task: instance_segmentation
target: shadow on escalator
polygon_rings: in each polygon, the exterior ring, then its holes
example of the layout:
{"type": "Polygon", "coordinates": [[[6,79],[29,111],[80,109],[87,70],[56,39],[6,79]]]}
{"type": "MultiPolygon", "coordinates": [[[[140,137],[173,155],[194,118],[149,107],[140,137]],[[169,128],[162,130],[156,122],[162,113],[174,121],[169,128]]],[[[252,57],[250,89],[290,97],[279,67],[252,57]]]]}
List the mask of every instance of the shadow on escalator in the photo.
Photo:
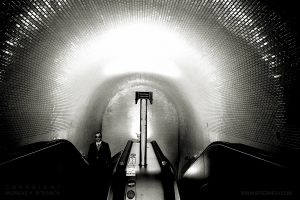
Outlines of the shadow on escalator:
{"type": "Polygon", "coordinates": [[[95,181],[102,182],[101,177],[97,180],[93,180],[94,177],[91,175],[88,162],[84,159],[80,153],[72,143],[66,140],[56,140],[48,142],[39,142],[22,147],[2,157],[0,161],[0,200],[9,199],[65,199],[76,198],[89,199],[103,189],[95,187],[95,181]]]}
{"type": "Polygon", "coordinates": [[[113,165],[112,174],[112,180],[111,178],[110,186],[108,191],[107,200],[124,200],[125,193],[126,177],[126,166],[128,162],[129,155],[132,147],[133,141],[129,140],[128,141],[123,151],[122,151],[115,155],[112,159],[112,167],[113,165]]]}
{"type": "MultiPolygon", "coordinates": [[[[214,142],[207,147],[203,152],[186,166],[177,182],[180,194],[181,200],[200,199],[220,199],[267,200],[290,200],[299,198],[299,168],[291,163],[287,162],[287,158],[281,158],[248,146],[240,144],[235,144],[223,142],[214,142]]],[[[293,159],[297,159],[295,156],[293,159]]]]}

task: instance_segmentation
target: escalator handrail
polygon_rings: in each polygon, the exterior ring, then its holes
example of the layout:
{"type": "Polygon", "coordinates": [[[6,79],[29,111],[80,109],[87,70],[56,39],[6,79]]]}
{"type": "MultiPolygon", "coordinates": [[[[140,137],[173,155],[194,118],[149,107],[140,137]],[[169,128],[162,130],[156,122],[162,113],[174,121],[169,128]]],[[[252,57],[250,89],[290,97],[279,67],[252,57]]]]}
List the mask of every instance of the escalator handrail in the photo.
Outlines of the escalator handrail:
{"type": "MultiPolygon", "coordinates": [[[[67,140],[63,139],[57,139],[59,140],[47,141],[39,142],[27,145],[23,147],[22,147],[14,152],[13,152],[8,155],[1,161],[0,166],[2,166],[26,157],[31,156],[33,155],[49,149],[54,148],[62,144],[70,145],[78,151],[72,144],[72,143],[67,140]]],[[[86,163],[85,159],[84,159],[80,153],[80,152],[77,153],[80,154],[80,155],[83,161],[86,163]]]]}
{"type": "Polygon", "coordinates": [[[113,181],[109,191],[108,199],[118,200],[123,198],[124,200],[124,190],[126,182],[125,183],[126,171],[126,167],[131,150],[133,142],[134,141],[129,140],[128,141],[116,166],[115,170],[113,174],[113,181]]]}
{"type": "Polygon", "coordinates": [[[160,148],[155,140],[154,140],[150,142],[152,145],[154,151],[158,160],[159,164],[161,168],[161,171],[162,185],[164,189],[164,196],[166,200],[171,200],[178,199],[178,195],[175,189],[176,187],[177,189],[175,178],[174,171],[170,162],[164,155],[160,148]],[[177,199],[176,197],[177,195],[177,199]]]}
{"type": "Polygon", "coordinates": [[[163,153],[155,140],[154,140],[150,142],[152,145],[157,158],[159,163],[161,167],[161,169],[165,169],[169,168],[171,170],[172,174],[174,174],[174,170],[172,165],[168,159],[167,159],[163,153]]]}
{"type": "Polygon", "coordinates": [[[129,156],[130,152],[133,142],[134,141],[129,140],[128,141],[125,147],[120,159],[118,163],[118,166],[126,166],[129,156]]]}
{"type": "Polygon", "coordinates": [[[188,164],[183,170],[182,175],[186,174],[185,173],[189,168],[191,166],[203,155],[207,153],[208,151],[217,146],[225,148],[230,150],[253,158],[276,166],[281,168],[285,168],[287,167],[277,160],[274,159],[276,158],[271,156],[273,155],[268,155],[267,152],[264,152],[264,154],[261,150],[250,147],[243,145],[243,146],[226,142],[221,141],[217,141],[210,144],[198,155],[193,158],[188,164]]]}
{"type": "Polygon", "coordinates": [[[115,174],[117,170],[117,167],[122,155],[123,151],[123,150],[118,153],[116,154],[119,154],[120,152],[120,154],[115,165],[113,169],[112,174],[115,174]]]}
{"type": "MultiPolygon", "coordinates": [[[[112,172],[112,176],[114,176],[116,173],[118,164],[120,160],[123,153],[123,150],[121,151],[115,155],[120,154],[118,157],[117,161],[114,167],[112,172]]],[[[113,192],[112,185],[110,182],[109,186],[107,198],[109,200],[113,198],[113,192]]]]}

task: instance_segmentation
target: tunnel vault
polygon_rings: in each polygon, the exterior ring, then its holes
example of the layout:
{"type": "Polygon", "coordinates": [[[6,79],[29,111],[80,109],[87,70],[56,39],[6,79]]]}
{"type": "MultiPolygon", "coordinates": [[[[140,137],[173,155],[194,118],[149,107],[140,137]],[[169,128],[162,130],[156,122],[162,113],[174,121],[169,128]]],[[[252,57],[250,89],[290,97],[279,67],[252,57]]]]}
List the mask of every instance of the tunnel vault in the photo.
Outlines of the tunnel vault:
{"type": "Polygon", "coordinates": [[[139,115],[138,106],[134,104],[135,90],[151,90],[156,97],[155,102],[149,111],[149,120],[148,141],[157,140],[162,149],[176,168],[180,159],[185,155],[187,150],[191,154],[199,151],[200,147],[209,144],[205,140],[204,134],[199,129],[194,111],[190,108],[189,104],[172,82],[159,76],[154,76],[150,74],[140,74],[138,75],[132,75],[120,76],[103,83],[95,90],[84,110],[82,121],[78,122],[74,131],[79,134],[68,137],[83,153],[87,152],[88,145],[93,139],[94,132],[100,129],[103,131],[103,138],[111,144],[111,153],[115,154],[125,147],[119,144],[126,144],[128,139],[137,140],[137,134],[139,131],[139,115]],[[185,143],[197,134],[197,138],[193,138],[194,142],[190,142],[189,149],[186,148],[185,143]],[[179,152],[185,152],[182,156],[179,152]],[[110,87],[109,91],[106,87],[110,87]]]}

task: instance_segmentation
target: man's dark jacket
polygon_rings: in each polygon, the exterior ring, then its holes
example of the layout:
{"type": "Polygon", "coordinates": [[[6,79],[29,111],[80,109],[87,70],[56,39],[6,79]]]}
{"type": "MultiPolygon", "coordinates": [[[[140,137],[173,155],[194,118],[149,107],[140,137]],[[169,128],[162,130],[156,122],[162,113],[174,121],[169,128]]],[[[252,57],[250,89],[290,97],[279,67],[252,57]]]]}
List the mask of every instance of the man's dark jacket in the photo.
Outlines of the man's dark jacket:
{"type": "Polygon", "coordinates": [[[88,155],[88,159],[90,166],[96,169],[97,170],[107,170],[110,168],[111,154],[109,146],[109,144],[103,141],[102,140],[99,150],[97,149],[96,142],[91,143],[89,148],[88,155]]]}

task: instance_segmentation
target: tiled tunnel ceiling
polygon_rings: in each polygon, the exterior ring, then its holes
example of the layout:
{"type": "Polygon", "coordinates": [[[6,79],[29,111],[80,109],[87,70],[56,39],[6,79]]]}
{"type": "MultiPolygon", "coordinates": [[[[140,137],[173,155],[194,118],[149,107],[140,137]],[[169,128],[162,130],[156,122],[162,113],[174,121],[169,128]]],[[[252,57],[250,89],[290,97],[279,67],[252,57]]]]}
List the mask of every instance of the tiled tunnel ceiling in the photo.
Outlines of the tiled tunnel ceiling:
{"type": "MultiPolygon", "coordinates": [[[[100,54],[106,51],[98,46],[100,63],[86,63],[86,67],[80,62],[70,64],[69,60],[76,59],[78,49],[88,50],[84,42],[112,30],[117,30],[120,25],[129,24],[152,24],[164,27],[167,32],[176,33],[197,55],[190,60],[174,60],[181,74],[180,78],[167,77],[172,82],[178,82],[178,88],[192,85],[190,103],[201,121],[200,127],[207,126],[205,132],[212,140],[240,141],[246,143],[268,145],[283,148],[299,150],[300,138],[298,121],[294,113],[297,111],[294,94],[297,90],[298,62],[299,58],[296,32],[288,21],[269,6],[258,0],[245,1],[233,0],[193,0],[141,0],[107,1],[91,0],[87,1],[79,0],[43,0],[15,1],[1,2],[1,28],[0,109],[1,113],[0,117],[1,145],[32,142],[36,140],[57,138],[60,134],[70,130],[68,134],[77,134],[78,130],[74,126],[76,109],[80,106],[76,103],[87,101],[79,93],[87,95],[93,93],[92,89],[88,92],[86,88],[97,89],[102,83],[100,79],[104,79],[102,65],[108,57],[102,58],[100,54]],[[85,83],[83,77],[88,77],[89,82],[85,83]]],[[[153,69],[152,73],[154,82],[156,74],[163,77],[159,70],[153,69]]],[[[177,52],[182,53],[180,48],[177,52]]]]}

